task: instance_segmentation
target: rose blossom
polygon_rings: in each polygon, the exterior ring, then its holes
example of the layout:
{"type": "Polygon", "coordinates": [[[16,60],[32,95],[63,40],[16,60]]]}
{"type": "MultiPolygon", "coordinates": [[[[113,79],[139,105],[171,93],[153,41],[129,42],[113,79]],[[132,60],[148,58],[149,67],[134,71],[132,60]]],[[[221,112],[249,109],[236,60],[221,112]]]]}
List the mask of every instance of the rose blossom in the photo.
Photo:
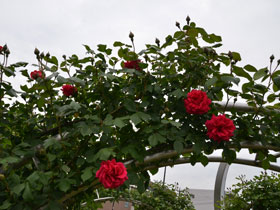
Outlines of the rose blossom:
{"type": "Polygon", "coordinates": [[[72,96],[76,94],[77,92],[77,88],[74,86],[67,84],[62,86],[62,90],[64,95],[70,97],[68,96],[72,96]]]}
{"type": "Polygon", "coordinates": [[[1,52],[3,47],[1,45],[0,48],[0,52],[1,52]]]}
{"type": "Polygon", "coordinates": [[[142,70],[139,65],[139,63],[142,61],[138,59],[139,60],[127,61],[124,63],[124,67],[130,69],[135,69],[139,71],[142,70]]]}
{"type": "Polygon", "coordinates": [[[206,93],[200,90],[193,90],[187,94],[187,98],[185,99],[184,100],[184,105],[186,109],[186,113],[187,112],[190,114],[202,114],[207,113],[210,109],[209,105],[211,104],[211,100],[208,98],[206,93]]]}
{"type": "Polygon", "coordinates": [[[44,77],[42,71],[36,70],[34,70],[34,71],[30,73],[30,77],[34,80],[35,80],[39,77],[43,79],[44,77]]]}
{"type": "Polygon", "coordinates": [[[230,137],[234,136],[233,135],[234,130],[236,129],[232,120],[227,118],[226,117],[225,115],[221,115],[217,116],[213,115],[212,116],[211,120],[207,120],[205,124],[208,130],[207,135],[212,139],[219,142],[224,141],[229,141],[230,137]]]}
{"type": "Polygon", "coordinates": [[[128,179],[127,175],[127,171],[123,163],[121,162],[116,162],[116,160],[115,159],[111,159],[113,160],[102,161],[100,169],[96,172],[96,176],[106,189],[107,188],[116,188],[120,186],[128,179]]]}

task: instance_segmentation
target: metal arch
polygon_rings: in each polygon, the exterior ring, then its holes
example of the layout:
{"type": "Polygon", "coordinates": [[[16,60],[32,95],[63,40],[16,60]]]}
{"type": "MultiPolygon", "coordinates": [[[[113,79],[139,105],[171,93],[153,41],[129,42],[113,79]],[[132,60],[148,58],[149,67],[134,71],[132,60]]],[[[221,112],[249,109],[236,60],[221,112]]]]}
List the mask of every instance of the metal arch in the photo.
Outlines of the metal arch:
{"type": "Polygon", "coordinates": [[[216,210],[218,210],[221,209],[216,206],[220,204],[219,202],[223,199],[223,198],[225,194],[225,185],[228,172],[229,168],[229,164],[225,163],[221,162],[223,163],[220,163],[217,173],[215,182],[214,195],[214,209],[216,210]]]}

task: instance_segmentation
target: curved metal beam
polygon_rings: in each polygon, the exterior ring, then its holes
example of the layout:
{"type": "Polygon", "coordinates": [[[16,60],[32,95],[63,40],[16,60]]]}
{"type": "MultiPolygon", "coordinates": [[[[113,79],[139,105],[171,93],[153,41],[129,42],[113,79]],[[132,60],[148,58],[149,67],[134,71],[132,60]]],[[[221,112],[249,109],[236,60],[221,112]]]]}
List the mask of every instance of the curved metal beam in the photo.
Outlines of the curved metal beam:
{"type": "MultiPolygon", "coordinates": [[[[145,157],[143,162],[136,161],[135,164],[137,166],[144,166],[150,163],[159,161],[163,159],[167,159],[180,155],[193,152],[193,147],[191,147],[183,149],[183,151],[179,153],[175,150],[170,150],[161,152],[145,157]]],[[[261,145],[259,142],[253,143],[255,142],[250,143],[245,141],[243,142],[241,142],[240,148],[243,149],[264,149],[276,151],[280,151],[280,147],[272,146],[269,145],[265,146],[261,145]]],[[[131,160],[124,163],[129,169],[130,164],[131,164],[135,161],[133,160],[131,160]]],[[[234,145],[229,145],[228,148],[230,148],[234,149],[238,146],[234,145]]],[[[224,160],[221,162],[225,162],[224,160]]],[[[218,150],[220,149],[215,149],[218,150]]]]}
{"type": "MultiPolygon", "coordinates": [[[[166,166],[170,166],[183,164],[190,163],[190,158],[183,157],[176,160],[167,160],[161,163],[155,164],[157,165],[151,165],[147,166],[142,170],[149,170],[166,166]]],[[[240,158],[236,158],[232,163],[250,166],[262,168],[261,163],[254,160],[240,158]]],[[[211,162],[222,162],[226,163],[226,161],[221,157],[215,156],[211,156],[213,157],[208,157],[208,161],[211,162]]],[[[271,164],[269,168],[267,169],[275,171],[280,172],[280,166],[272,164],[271,164]]]]}

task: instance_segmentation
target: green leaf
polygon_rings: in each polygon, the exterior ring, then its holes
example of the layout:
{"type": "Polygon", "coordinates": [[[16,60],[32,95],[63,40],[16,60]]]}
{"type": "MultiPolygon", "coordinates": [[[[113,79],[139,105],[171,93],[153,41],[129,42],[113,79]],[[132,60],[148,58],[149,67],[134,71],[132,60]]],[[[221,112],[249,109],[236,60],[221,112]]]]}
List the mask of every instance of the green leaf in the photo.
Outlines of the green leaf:
{"type": "Polygon", "coordinates": [[[12,192],[19,196],[24,188],[25,188],[25,184],[23,183],[21,184],[19,184],[15,186],[11,189],[12,192]]]}
{"type": "Polygon", "coordinates": [[[33,195],[32,192],[30,188],[29,182],[26,182],[25,187],[23,194],[23,196],[22,196],[24,200],[29,201],[33,199],[33,195]]]}
{"type": "Polygon", "coordinates": [[[137,114],[143,121],[148,122],[151,120],[151,116],[150,115],[143,112],[137,112],[137,114]]]}
{"type": "Polygon", "coordinates": [[[209,87],[215,84],[218,80],[218,78],[214,76],[215,77],[213,77],[205,82],[205,86],[208,87],[209,87]]]}
{"type": "Polygon", "coordinates": [[[27,179],[30,183],[34,183],[40,178],[37,171],[34,171],[32,174],[27,177],[27,179]]]}
{"type": "Polygon", "coordinates": [[[169,123],[174,126],[178,128],[181,127],[181,123],[175,121],[169,120],[169,123]]]}
{"type": "Polygon", "coordinates": [[[149,136],[148,140],[151,146],[155,146],[160,143],[165,143],[166,140],[167,139],[158,133],[155,133],[153,134],[150,136],[149,136]]]}
{"type": "Polygon", "coordinates": [[[142,120],[141,119],[137,113],[136,113],[132,115],[131,114],[130,118],[132,122],[133,122],[135,126],[139,124],[142,120]]]}
{"type": "Polygon", "coordinates": [[[53,73],[44,79],[46,80],[50,80],[55,77],[55,79],[58,75],[58,72],[55,72],[53,73]]]}
{"type": "Polygon", "coordinates": [[[158,168],[154,168],[156,169],[150,169],[149,172],[153,175],[157,174],[158,172],[158,168]]]}
{"type": "Polygon", "coordinates": [[[54,64],[54,65],[58,66],[58,59],[54,56],[53,56],[50,58],[45,59],[50,63],[54,64]]]}
{"type": "Polygon", "coordinates": [[[98,47],[98,49],[97,50],[101,52],[106,52],[106,50],[107,46],[102,44],[97,45],[98,47]]]}
{"type": "Polygon", "coordinates": [[[201,145],[199,143],[195,143],[193,147],[193,149],[195,154],[200,154],[201,152],[201,145]]]}
{"type": "Polygon", "coordinates": [[[116,153],[112,150],[115,148],[102,148],[104,149],[100,149],[95,155],[90,158],[87,158],[87,162],[93,162],[99,159],[100,160],[108,160],[110,156],[114,156],[116,153]]]}
{"type": "Polygon", "coordinates": [[[121,119],[122,118],[116,118],[114,121],[114,125],[115,125],[121,129],[122,128],[126,125],[121,119]]]}
{"type": "Polygon", "coordinates": [[[261,93],[265,93],[267,89],[267,87],[261,84],[257,84],[253,86],[254,90],[261,93]]]}
{"type": "Polygon", "coordinates": [[[236,158],[236,152],[233,150],[226,148],[225,148],[222,153],[223,158],[228,162],[226,163],[230,163],[229,164],[233,162],[236,158]]]}
{"type": "Polygon", "coordinates": [[[48,152],[47,156],[50,162],[54,161],[56,159],[56,155],[49,153],[48,152]]]}
{"type": "Polygon", "coordinates": [[[0,160],[0,163],[3,164],[10,164],[18,162],[20,159],[18,157],[10,156],[5,158],[4,158],[0,160]]]}
{"type": "Polygon", "coordinates": [[[84,122],[80,122],[78,126],[79,126],[80,130],[80,131],[83,137],[84,136],[91,135],[93,132],[93,128],[92,130],[91,126],[89,126],[84,122]]]}
{"type": "Polygon", "coordinates": [[[193,37],[194,38],[198,36],[198,30],[194,28],[192,28],[188,30],[187,33],[189,37],[193,37]]]}
{"type": "Polygon", "coordinates": [[[82,173],[81,177],[83,181],[84,182],[89,179],[93,177],[92,168],[94,167],[87,167],[87,168],[83,170],[83,175],[82,173]]]}
{"type": "Polygon", "coordinates": [[[249,64],[245,66],[244,65],[244,69],[245,69],[250,72],[257,72],[257,69],[253,66],[249,64]]]}
{"type": "Polygon", "coordinates": [[[181,153],[183,151],[184,147],[182,142],[177,140],[177,141],[174,142],[173,146],[175,150],[179,153],[181,153]]]}
{"type": "Polygon", "coordinates": [[[113,117],[112,115],[108,114],[107,115],[103,122],[104,124],[110,126],[111,124],[112,126],[114,122],[113,117]]]}
{"type": "Polygon", "coordinates": [[[43,144],[44,148],[46,149],[51,146],[55,145],[59,145],[58,140],[52,137],[46,140],[45,141],[43,144]]]}
{"type": "Polygon", "coordinates": [[[232,52],[233,60],[237,61],[241,61],[241,57],[239,53],[236,52],[232,52]]]}
{"type": "Polygon", "coordinates": [[[200,161],[204,167],[207,166],[207,165],[209,162],[208,158],[206,157],[208,156],[202,155],[197,159],[200,161]]]}
{"type": "Polygon", "coordinates": [[[115,41],[113,45],[115,47],[120,47],[124,45],[122,42],[116,41],[115,41]]]}
{"type": "Polygon", "coordinates": [[[185,32],[181,31],[176,31],[178,32],[175,32],[173,37],[176,39],[179,39],[185,36],[185,32]]]}
{"type": "Polygon", "coordinates": [[[88,53],[94,53],[94,52],[89,46],[84,44],[83,46],[85,47],[88,53]]]}
{"type": "Polygon", "coordinates": [[[279,90],[280,88],[280,76],[277,76],[272,78],[274,85],[276,85],[279,90]]]}
{"type": "Polygon", "coordinates": [[[273,103],[271,102],[275,101],[276,97],[276,95],[272,93],[273,94],[271,94],[267,97],[267,101],[270,103],[273,103]]]}
{"type": "Polygon", "coordinates": [[[246,78],[250,81],[252,81],[252,77],[246,72],[245,72],[243,68],[235,66],[233,66],[233,73],[234,73],[238,76],[246,78]]]}
{"type": "Polygon", "coordinates": [[[124,106],[127,110],[132,112],[136,112],[136,106],[135,102],[130,99],[126,99],[124,102],[124,106]]]}
{"type": "Polygon", "coordinates": [[[242,92],[245,93],[249,92],[253,86],[255,84],[252,82],[247,82],[249,83],[244,83],[242,86],[242,92]]]}
{"type": "Polygon", "coordinates": [[[269,159],[264,159],[261,163],[263,169],[267,170],[268,168],[269,170],[270,164],[269,159]]]}
{"type": "Polygon", "coordinates": [[[71,78],[67,79],[73,83],[78,84],[82,86],[85,86],[85,84],[84,80],[82,80],[76,77],[69,77],[71,78]]]}
{"type": "Polygon", "coordinates": [[[67,192],[70,188],[71,184],[68,179],[64,179],[60,180],[60,181],[58,185],[59,189],[64,192],[67,192]]]}
{"type": "Polygon", "coordinates": [[[9,209],[12,204],[7,200],[6,199],[0,207],[0,209],[9,209]]]}
{"type": "Polygon", "coordinates": [[[64,84],[68,83],[68,80],[65,78],[61,76],[59,76],[56,78],[58,83],[60,84],[64,84]]]}
{"type": "Polygon", "coordinates": [[[25,67],[29,64],[26,62],[18,62],[16,63],[11,65],[11,66],[16,67],[25,67]]]}
{"type": "Polygon", "coordinates": [[[62,165],[61,169],[66,173],[66,174],[70,172],[71,169],[66,165],[62,165]]]}
{"type": "Polygon", "coordinates": [[[176,90],[170,93],[170,95],[172,95],[178,98],[184,97],[185,95],[185,93],[180,89],[176,89],[176,90]]]}
{"type": "Polygon", "coordinates": [[[13,70],[15,69],[13,68],[3,67],[5,75],[9,77],[11,76],[15,76],[15,74],[13,70]]]}
{"type": "Polygon", "coordinates": [[[225,82],[232,82],[236,84],[237,86],[239,84],[240,80],[239,78],[231,76],[221,76],[221,80],[225,82]]]}
{"type": "Polygon", "coordinates": [[[259,70],[254,74],[254,77],[253,75],[254,80],[257,80],[267,75],[268,73],[268,69],[267,68],[263,68],[259,70]]]}

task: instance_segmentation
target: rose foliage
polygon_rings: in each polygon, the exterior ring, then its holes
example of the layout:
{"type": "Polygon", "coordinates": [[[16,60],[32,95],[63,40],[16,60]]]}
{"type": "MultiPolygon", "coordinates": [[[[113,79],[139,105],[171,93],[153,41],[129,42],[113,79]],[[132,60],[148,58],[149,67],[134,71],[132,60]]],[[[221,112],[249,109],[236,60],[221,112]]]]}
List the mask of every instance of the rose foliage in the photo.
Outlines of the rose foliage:
{"type": "MultiPolygon", "coordinates": [[[[100,44],[95,47],[84,45],[87,54],[83,57],[76,55],[57,57],[35,50],[35,59],[38,63],[35,68],[24,62],[9,64],[8,59],[12,54],[6,44],[1,48],[0,85],[0,209],[78,209],[101,184],[96,176],[101,167],[102,161],[113,160],[123,163],[127,171],[127,179],[120,188],[136,185],[140,192],[144,192],[149,183],[148,168],[152,174],[156,173],[158,165],[167,163],[170,158],[175,161],[182,154],[189,158],[192,164],[200,162],[204,165],[208,164],[207,156],[217,149],[222,150],[225,162],[233,163],[240,149],[246,147],[250,152],[258,154],[258,162],[264,168],[270,168],[270,162],[275,162],[276,158],[267,148],[278,150],[280,146],[279,132],[280,128],[279,98],[280,80],[280,71],[277,64],[271,56],[269,67],[257,68],[249,64],[244,66],[238,65],[241,58],[238,52],[220,53],[216,50],[222,45],[220,36],[207,32],[189,20],[183,27],[176,23],[178,30],[161,41],[157,39],[155,44],[147,44],[144,50],[135,53],[134,48],[133,34],[129,36],[133,43],[127,44],[118,41],[114,42],[112,49],[106,45],[100,44]],[[27,81],[18,89],[12,86],[15,82],[14,76],[21,73],[27,81]],[[240,101],[246,102],[249,107],[246,111],[239,109],[237,105],[229,108],[228,104],[240,101]],[[186,112],[185,99],[196,105],[191,109],[196,112],[186,112]],[[197,99],[191,94],[193,90],[201,90],[202,99],[197,99]],[[223,116],[221,122],[213,122],[213,116],[223,116]],[[35,70],[43,73],[36,72],[37,78],[33,80],[29,74],[35,70]],[[226,105],[221,107],[217,102],[224,100],[226,105]],[[209,131],[209,126],[217,131],[209,131]],[[177,151],[172,153],[165,152],[171,150],[177,151]],[[199,104],[201,100],[202,111],[199,104]]],[[[111,173],[119,174],[118,168],[114,171],[110,169],[111,173]]],[[[121,184],[125,178],[121,176],[121,181],[117,185],[121,184]]]]}

